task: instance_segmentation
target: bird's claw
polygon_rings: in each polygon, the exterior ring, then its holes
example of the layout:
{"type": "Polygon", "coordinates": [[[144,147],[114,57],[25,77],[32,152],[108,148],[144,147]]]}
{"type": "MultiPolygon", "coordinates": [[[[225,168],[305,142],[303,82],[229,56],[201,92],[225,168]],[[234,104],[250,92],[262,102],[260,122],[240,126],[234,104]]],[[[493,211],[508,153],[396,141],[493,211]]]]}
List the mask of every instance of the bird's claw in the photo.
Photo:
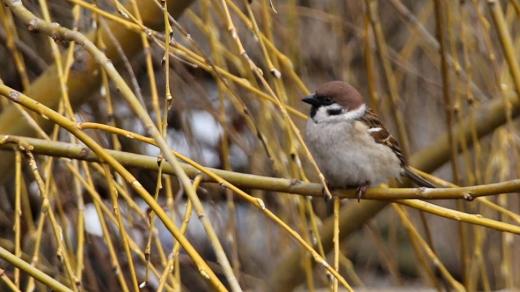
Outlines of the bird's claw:
{"type": "Polygon", "coordinates": [[[368,188],[369,183],[367,182],[365,182],[365,183],[357,187],[356,193],[357,201],[360,202],[361,198],[364,196],[368,188]]]}

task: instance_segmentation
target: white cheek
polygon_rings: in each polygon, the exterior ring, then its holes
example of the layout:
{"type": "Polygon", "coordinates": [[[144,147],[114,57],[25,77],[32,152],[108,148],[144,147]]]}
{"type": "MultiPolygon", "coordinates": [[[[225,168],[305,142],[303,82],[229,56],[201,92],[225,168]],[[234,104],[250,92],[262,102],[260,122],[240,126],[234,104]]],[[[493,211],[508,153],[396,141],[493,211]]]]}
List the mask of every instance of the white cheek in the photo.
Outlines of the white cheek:
{"type": "Polygon", "coordinates": [[[358,119],[364,115],[366,111],[366,107],[363,103],[362,105],[357,108],[358,109],[351,110],[347,112],[343,115],[345,119],[350,120],[354,120],[358,119]]]}
{"type": "Polygon", "coordinates": [[[324,122],[330,119],[332,117],[327,113],[328,107],[324,106],[323,106],[319,108],[318,109],[316,113],[313,118],[313,120],[317,123],[324,122]]]}
{"type": "Polygon", "coordinates": [[[339,105],[335,103],[327,106],[323,106],[318,109],[313,119],[316,123],[325,122],[329,122],[335,120],[339,117],[343,115],[342,114],[338,115],[330,115],[328,111],[331,110],[342,110],[343,108],[339,105]]]}
{"type": "Polygon", "coordinates": [[[328,110],[338,109],[341,108],[338,104],[333,104],[328,106],[323,106],[318,109],[313,119],[317,123],[321,123],[325,122],[328,123],[332,123],[350,121],[356,120],[363,116],[366,110],[366,106],[362,105],[356,109],[348,111],[338,115],[329,115],[328,110]]]}

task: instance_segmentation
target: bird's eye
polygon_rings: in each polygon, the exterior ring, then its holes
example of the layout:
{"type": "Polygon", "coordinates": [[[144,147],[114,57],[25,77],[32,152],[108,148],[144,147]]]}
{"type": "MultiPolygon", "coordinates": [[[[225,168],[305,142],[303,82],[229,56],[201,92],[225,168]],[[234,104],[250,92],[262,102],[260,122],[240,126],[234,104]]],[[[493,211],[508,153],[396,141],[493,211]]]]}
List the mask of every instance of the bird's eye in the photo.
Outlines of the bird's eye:
{"type": "Polygon", "coordinates": [[[324,104],[329,105],[327,104],[332,104],[333,102],[332,98],[331,98],[327,96],[326,96],[322,98],[324,104]]]}
{"type": "Polygon", "coordinates": [[[334,108],[336,109],[328,109],[327,112],[329,115],[338,115],[342,113],[343,111],[343,110],[339,108],[334,108]]]}

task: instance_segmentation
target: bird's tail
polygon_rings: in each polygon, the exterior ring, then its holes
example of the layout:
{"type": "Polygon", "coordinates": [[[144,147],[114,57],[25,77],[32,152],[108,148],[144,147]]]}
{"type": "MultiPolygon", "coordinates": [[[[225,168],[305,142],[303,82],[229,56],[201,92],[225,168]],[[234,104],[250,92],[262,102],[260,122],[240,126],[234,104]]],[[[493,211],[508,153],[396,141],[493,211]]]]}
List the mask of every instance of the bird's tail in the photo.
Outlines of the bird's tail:
{"type": "Polygon", "coordinates": [[[405,167],[404,168],[404,175],[418,185],[424,187],[432,188],[436,188],[437,186],[431,182],[427,180],[421,176],[414,170],[411,167],[407,166],[405,167]]]}

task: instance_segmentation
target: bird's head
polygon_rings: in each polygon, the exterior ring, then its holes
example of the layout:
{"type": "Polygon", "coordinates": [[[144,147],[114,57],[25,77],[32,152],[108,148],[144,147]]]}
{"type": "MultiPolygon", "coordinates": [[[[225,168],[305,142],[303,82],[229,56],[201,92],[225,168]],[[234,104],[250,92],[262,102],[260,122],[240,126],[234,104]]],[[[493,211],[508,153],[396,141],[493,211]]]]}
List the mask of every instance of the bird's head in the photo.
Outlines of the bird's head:
{"type": "Polygon", "coordinates": [[[318,87],[315,93],[302,99],[302,101],[311,105],[310,116],[315,123],[332,123],[350,121],[358,119],[364,115],[366,110],[366,106],[362,96],[353,86],[341,81],[331,81],[323,84],[318,87]]]}

